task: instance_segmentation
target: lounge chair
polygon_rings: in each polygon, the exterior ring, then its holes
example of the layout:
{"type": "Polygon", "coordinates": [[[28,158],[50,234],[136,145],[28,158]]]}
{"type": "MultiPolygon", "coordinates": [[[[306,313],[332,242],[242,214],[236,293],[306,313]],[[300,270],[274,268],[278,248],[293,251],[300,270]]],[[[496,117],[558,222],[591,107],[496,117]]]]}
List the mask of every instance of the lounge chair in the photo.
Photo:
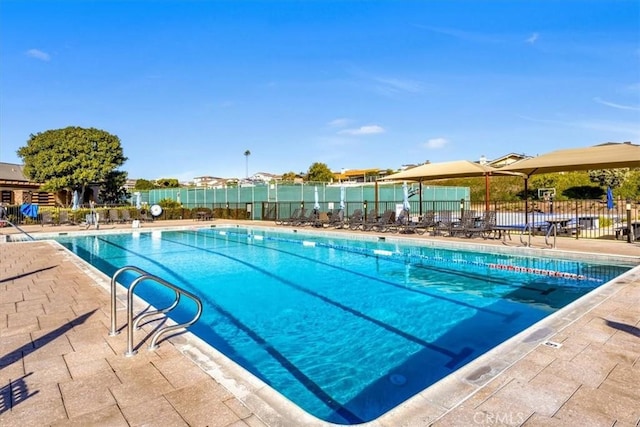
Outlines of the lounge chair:
{"type": "Polygon", "coordinates": [[[364,231],[376,231],[385,232],[391,229],[395,221],[395,212],[392,210],[387,210],[377,219],[376,216],[372,216],[372,220],[369,220],[364,223],[362,227],[364,231]]]}
{"type": "Polygon", "coordinates": [[[318,217],[319,212],[314,209],[310,210],[303,208],[301,214],[297,219],[293,221],[292,225],[297,226],[303,227],[305,226],[314,224],[318,217]]]}
{"type": "Polygon", "coordinates": [[[128,209],[124,209],[121,211],[121,215],[120,222],[126,223],[131,221],[131,218],[130,213],[128,209]]]}
{"type": "Polygon", "coordinates": [[[363,212],[361,209],[356,209],[348,219],[347,224],[348,222],[348,228],[351,230],[355,230],[361,227],[364,221],[363,212]]]}
{"type": "Polygon", "coordinates": [[[296,208],[290,216],[286,218],[282,218],[276,219],[275,223],[278,225],[289,225],[291,224],[293,220],[297,219],[300,215],[300,208],[296,208]]]}
{"type": "Polygon", "coordinates": [[[362,230],[370,230],[372,226],[378,222],[379,217],[376,209],[371,209],[365,218],[364,218],[361,226],[362,230]]]}
{"type": "Polygon", "coordinates": [[[330,220],[329,216],[327,212],[320,212],[318,213],[317,213],[316,217],[313,223],[311,224],[315,227],[320,227],[324,228],[325,226],[329,224],[330,220]]]}
{"type": "Polygon", "coordinates": [[[430,211],[424,214],[416,223],[410,222],[400,228],[400,232],[405,233],[412,233],[414,232],[420,235],[425,234],[430,228],[434,228],[436,226],[435,213],[436,212],[430,211]]]}
{"type": "Polygon", "coordinates": [[[453,228],[457,226],[458,221],[454,219],[452,211],[444,211],[439,213],[436,217],[435,224],[433,228],[434,234],[440,234],[446,232],[449,236],[454,234],[453,228]]]}
{"type": "Polygon", "coordinates": [[[477,233],[485,239],[490,236],[493,232],[496,225],[496,211],[486,211],[480,220],[472,219],[468,218],[463,221],[462,226],[464,229],[465,236],[470,238],[477,233]]]}
{"type": "Polygon", "coordinates": [[[327,225],[331,227],[340,228],[344,227],[345,223],[344,216],[344,211],[341,209],[334,209],[331,214],[327,225]]]}
{"type": "Polygon", "coordinates": [[[108,215],[107,222],[112,223],[116,223],[120,221],[120,219],[119,214],[117,209],[109,209],[108,211],[108,215]]]}
{"type": "Polygon", "coordinates": [[[50,225],[54,225],[53,217],[51,212],[49,211],[42,211],[40,215],[41,215],[41,225],[43,226],[48,224],[50,225]]]}
{"type": "Polygon", "coordinates": [[[69,214],[68,211],[64,210],[60,210],[59,213],[58,220],[58,224],[61,225],[66,224],[70,224],[71,222],[69,218],[69,214]]]}

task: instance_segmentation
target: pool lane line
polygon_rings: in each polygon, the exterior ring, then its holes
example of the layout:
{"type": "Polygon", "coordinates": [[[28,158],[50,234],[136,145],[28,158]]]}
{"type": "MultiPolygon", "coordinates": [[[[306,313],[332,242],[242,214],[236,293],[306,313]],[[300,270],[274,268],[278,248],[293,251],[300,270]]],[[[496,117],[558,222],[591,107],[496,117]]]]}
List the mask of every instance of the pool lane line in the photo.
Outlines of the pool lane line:
{"type": "MultiPolygon", "coordinates": [[[[237,262],[255,270],[283,284],[308,294],[353,315],[376,325],[392,333],[402,337],[423,347],[440,353],[452,359],[452,361],[444,365],[449,368],[453,367],[461,360],[474,351],[468,347],[464,347],[457,353],[422,339],[350,307],[289,280],[275,274],[263,268],[237,258],[208,249],[204,249],[185,243],[163,238],[162,239],[171,243],[188,246],[198,250],[208,252],[237,262]]],[[[181,234],[194,234],[190,231],[176,231],[181,234]]]]}
{"type": "MultiPolygon", "coordinates": [[[[542,295],[547,295],[549,291],[526,285],[518,286],[504,280],[463,271],[450,269],[422,263],[421,261],[426,260],[430,261],[451,262],[461,265],[472,265],[494,269],[495,264],[475,262],[463,262],[452,259],[447,259],[436,257],[426,257],[418,254],[399,252],[401,253],[393,253],[390,251],[383,251],[393,254],[389,256],[384,254],[388,258],[379,258],[402,264],[409,264],[415,267],[435,271],[446,274],[451,274],[506,286],[518,289],[524,289],[538,292],[542,295]],[[417,262],[411,262],[412,258],[420,260],[417,262]]],[[[373,251],[368,248],[361,248],[343,245],[333,245],[320,242],[314,242],[316,246],[333,249],[366,256],[374,256],[383,255],[375,249],[373,251]]],[[[258,240],[265,240],[280,241],[297,244],[306,242],[302,240],[290,239],[275,237],[264,237],[258,240]]],[[[250,237],[255,235],[230,232],[226,232],[220,235],[234,235],[242,237],[245,236],[250,237]]],[[[547,274],[546,276],[562,277],[567,278],[568,276],[547,274]]],[[[517,271],[527,272],[525,267],[520,267],[517,271]]],[[[504,270],[516,270],[513,268],[504,268],[504,270]]]]}
{"type": "MultiPolygon", "coordinates": [[[[339,249],[354,253],[360,253],[366,255],[381,255],[392,256],[397,254],[404,257],[425,259],[439,262],[450,262],[465,265],[474,265],[486,267],[492,269],[499,269],[514,272],[518,272],[527,273],[535,275],[555,277],[576,280],[584,280],[593,281],[604,284],[604,280],[588,277],[584,275],[559,271],[516,266],[511,264],[483,263],[463,260],[449,259],[445,259],[441,257],[426,257],[420,254],[404,253],[395,253],[391,251],[379,250],[373,250],[351,246],[325,244],[327,243],[310,241],[306,243],[325,247],[339,249]]],[[[293,243],[306,242],[301,240],[267,236],[266,239],[293,243]]],[[[219,231],[220,234],[231,234],[250,237],[260,235],[238,233],[233,231],[219,231]]],[[[441,270],[445,272],[448,270],[441,270]]],[[[449,251],[449,249],[443,249],[449,251]]]]}
{"type": "MultiPolygon", "coordinates": [[[[307,390],[318,398],[321,402],[341,416],[347,421],[351,423],[362,423],[364,420],[346,408],[327,393],[316,383],[299,369],[285,356],[276,349],[267,341],[245,324],[239,319],[214,301],[206,297],[200,296],[203,299],[223,316],[228,318],[233,325],[246,334],[269,353],[281,366],[299,381],[307,390]]],[[[100,237],[95,237],[99,240],[105,243],[144,259],[159,267],[173,277],[178,279],[185,283],[191,283],[184,279],[177,273],[154,260],[146,256],[100,237]]],[[[162,238],[160,239],[176,244],[170,240],[162,238]]],[[[183,243],[183,246],[194,247],[183,243]]]]}
{"type": "MultiPolygon", "coordinates": [[[[298,258],[344,272],[377,282],[395,287],[402,290],[416,293],[451,303],[455,305],[462,306],[501,317],[504,323],[510,323],[523,313],[515,311],[509,314],[489,309],[485,307],[480,307],[464,302],[438,295],[425,291],[421,288],[403,286],[391,281],[381,279],[377,277],[354,271],[322,261],[304,256],[297,253],[289,252],[284,250],[262,245],[260,247],[298,258]]],[[[442,271],[439,268],[427,266],[423,267],[419,266],[414,266],[417,267],[453,275],[451,271],[446,270],[442,271]]],[[[483,279],[483,276],[467,274],[459,274],[468,278],[479,279],[483,279]]],[[[497,280],[491,282],[510,287],[522,288],[497,280]]],[[[207,233],[206,236],[218,240],[215,235],[207,233]]],[[[191,233],[193,232],[178,231],[181,233],[191,233]]],[[[363,254],[369,257],[374,257],[369,254],[363,254]]],[[[239,243],[247,245],[246,243],[240,242],[239,243]]],[[[388,258],[381,258],[385,260],[388,258]]]]}

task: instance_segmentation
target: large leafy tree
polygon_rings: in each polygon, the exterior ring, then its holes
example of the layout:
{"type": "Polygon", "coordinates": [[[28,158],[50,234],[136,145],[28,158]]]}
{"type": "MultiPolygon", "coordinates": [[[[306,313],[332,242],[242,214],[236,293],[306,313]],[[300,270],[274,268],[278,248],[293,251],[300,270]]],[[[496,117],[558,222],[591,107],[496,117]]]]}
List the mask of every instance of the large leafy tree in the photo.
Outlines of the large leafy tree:
{"type": "Polygon", "coordinates": [[[151,190],[157,187],[156,186],[152,181],[151,181],[144,179],[137,179],[135,185],[135,189],[138,190],[151,190]]]}
{"type": "Polygon", "coordinates": [[[282,182],[287,183],[293,183],[295,180],[296,176],[297,176],[295,172],[291,171],[290,172],[284,173],[281,178],[282,182]]]}
{"type": "Polygon", "coordinates": [[[629,168],[619,168],[617,169],[589,170],[589,177],[592,182],[597,183],[601,186],[606,187],[617,188],[621,186],[629,176],[629,168]]]}
{"type": "Polygon", "coordinates": [[[27,177],[42,184],[42,190],[56,192],[62,190],[81,190],[81,201],[89,184],[102,184],[109,178],[109,174],[116,170],[128,159],[123,154],[119,138],[105,131],[93,128],[68,127],[62,129],[50,130],[30,136],[26,146],[19,148],[17,153],[24,163],[24,172],[27,177]]]}
{"type": "Polygon", "coordinates": [[[326,164],[318,162],[315,162],[310,166],[306,176],[306,180],[312,182],[330,182],[334,180],[334,175],[326,164]]]}
{"type": "Polygon", "coordinates": [[[172,178],[161,178],[157,180],[156,181],[156,187],[159,188],[179,188],[180,186],[178,179],[172,178]]]}
{"type": "Polygon", "coordinates": [[[130,193],[126,190],[125,186],[127,178],[127,172],[115,170],[109,173],[102,185],[100,191],[100,200],[109,204],[122,204],[130,197],[130,193]]]}

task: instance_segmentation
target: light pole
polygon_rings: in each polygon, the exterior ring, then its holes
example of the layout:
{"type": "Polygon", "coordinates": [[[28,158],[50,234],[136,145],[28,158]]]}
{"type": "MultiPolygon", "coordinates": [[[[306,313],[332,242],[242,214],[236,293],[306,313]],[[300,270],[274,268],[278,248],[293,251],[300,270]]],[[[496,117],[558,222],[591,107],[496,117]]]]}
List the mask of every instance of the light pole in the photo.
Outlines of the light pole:
{"type": "Polygon", "coordinates": [[[246,179],[248,179],[248,161],[249,157],[251,154],[250,150],[246,150],[244,153],[244,155],[246,159],[246,179]]]}

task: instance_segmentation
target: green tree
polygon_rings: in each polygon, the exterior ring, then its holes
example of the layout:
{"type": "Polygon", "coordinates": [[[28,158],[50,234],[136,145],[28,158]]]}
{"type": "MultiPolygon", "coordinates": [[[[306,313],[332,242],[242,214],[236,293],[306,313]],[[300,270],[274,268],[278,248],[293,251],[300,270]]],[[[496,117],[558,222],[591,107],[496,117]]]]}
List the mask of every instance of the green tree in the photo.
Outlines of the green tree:
{"type": "Polygon", "coordinates": [[[619,168],[617,169],[612,169],[590,170],[589,175],[591,182],[597,183],[603,187],[611,187],[612,189],[620,187],[625,181],[629,175],[629,168],[619,168]]]}
{"type": "Polygon", "coordinates": [[[87,188],[91,184],[103,183],[113,171],[117,170],[127,159],[124,155],[119,138],[105,131],[93,128],[68,127],[62,129],[50,130],[30,136],[26,145],[18,149],[17,153],[24,163],[24,172],[27,177],[34,181],[42,184],[42,189],[46,191],[57,192],[65,189],[69,191],[77,189],[81,191],[80,200],[84,200],[84,194],[87,188]]]}
{"type": "Polygon", "coordinates": [[[178,179],[172,178],[163,178],[156,180],[156,187],[163,188],[179,188],[180,186],[178,179]]]}
{"type": "Polygon", "coordinates": [[[329,182],[333,181],[334,177],[333,173],[325,163],[315,162],[310,166],[308,171],[306,175],[306,180],[312,182],[329,182]]]}
{"type": "Polygon", "coordinates": [[[291,171],[290,172],[284,173],[282,176],[282,182],[288,183],[292,183],[294,182],[297,175],[295,172],[291,171]]]}
{"type": "Polygon", "coordinates": [[[113,171],[108,173],[105,180],[101,186],[99,194],[100,200],[109,204],[123,204],[130,196],[130,195],[124,186],[125,186],[127,178],[127,172],[121,171],[113,171]]]}
{"type": "Polygon", "coordinates": [[[136,179],[135,187],[133,187],[137,190],[151,190],[157,187],[156,186],[152,181],[151,181],[144,179],[138,179],[137,181],[136,179]]]}

